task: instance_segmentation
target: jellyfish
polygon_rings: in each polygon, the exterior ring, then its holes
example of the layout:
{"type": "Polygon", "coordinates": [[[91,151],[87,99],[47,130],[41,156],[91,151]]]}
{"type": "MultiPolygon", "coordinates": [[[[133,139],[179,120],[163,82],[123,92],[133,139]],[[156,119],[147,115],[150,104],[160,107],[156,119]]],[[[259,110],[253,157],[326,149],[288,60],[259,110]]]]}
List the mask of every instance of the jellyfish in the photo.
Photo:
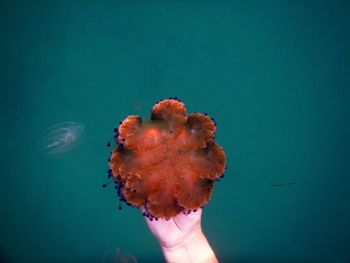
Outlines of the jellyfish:
{"type": "Polygon", "coordinates": [[[209,202],[213,190],[214,182],[222,178],[226,167],[226,158],[223,148],[214,141],[216,129],[215,121],[205,113],[196,113],[188,114],[185,105],[176,97],[159,101],[153,106],[150,121],[144,123],[141,117],[133,115],[126,117],[115,131],[115,137],[117,145],[113,150],[109,159],[109,175],[113,180],[120,200],[131,206],[143,208],[144,214],[152,220],[160,218],[170,219],[181,212],[187,214],[203,206],[209,202]]]}
{"type": "Polygon", "coordinates": [[[72,150],[78,146],[82,141],[84,137],[85,128],[83,124],[76,122],[62,122],[64,123],[59,123],[50,127],[46,132],[44,136],[40,139],[39,144],[39,150],[45,153],[55,155],[61,155],[66,153],[72,150]]]}
{"type": "Polygon", "coordinates": [[[102,263],[110,263],[108,262],[115,263],[137,263],[137,260],[135,256],[127,252],[123,251],[121,251],[118,247],[115,251],[115,252],[111,250],[106,250],[102,260],[102,263]]]}

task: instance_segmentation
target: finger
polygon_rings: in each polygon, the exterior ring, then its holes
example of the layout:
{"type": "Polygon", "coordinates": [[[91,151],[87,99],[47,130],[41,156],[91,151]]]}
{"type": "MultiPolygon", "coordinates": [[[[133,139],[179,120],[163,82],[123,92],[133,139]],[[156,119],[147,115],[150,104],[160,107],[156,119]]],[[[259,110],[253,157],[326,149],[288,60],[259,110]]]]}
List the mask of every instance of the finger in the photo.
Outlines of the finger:
{"type": "Polygon", "coordinates": [[[144,206],[141,206],[140,209],[142,213],[143,214],[147,212],[144,206]]]}

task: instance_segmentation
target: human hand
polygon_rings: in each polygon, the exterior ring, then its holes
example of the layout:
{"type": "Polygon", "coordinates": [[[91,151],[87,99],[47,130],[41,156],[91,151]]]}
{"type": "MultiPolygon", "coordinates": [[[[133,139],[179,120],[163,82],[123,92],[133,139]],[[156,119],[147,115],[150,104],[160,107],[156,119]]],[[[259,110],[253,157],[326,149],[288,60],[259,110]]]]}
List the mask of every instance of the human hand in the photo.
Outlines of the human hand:
{"type": "Polygon", "coordinates": [[[197,209],[196,212],[192,212],[188,214],[181,213],[174,217],[167,220],[161,218],[157,220],[150,220],[149,218],[145,217],[146,222],[153,235],[154,235],[159,242],[161,246],[167,248],[171,248],[178,245],[189,237],[193,234],[201,230],[201,221],[202,209],[197,209]]]}
{"type": "Polygon", "coordinates": [[[174,217],[167,220],[161,218],[157,220],[152,220],[145,216],[145,220],[149,228],[160,244],[164,255],[167,262],[180,262],[184,263],[189,262],[214,263],[218,261],[201,229],[201,221],[202,209],[197,209],[197,211],[186,214],[181,213],[174,217]]]}

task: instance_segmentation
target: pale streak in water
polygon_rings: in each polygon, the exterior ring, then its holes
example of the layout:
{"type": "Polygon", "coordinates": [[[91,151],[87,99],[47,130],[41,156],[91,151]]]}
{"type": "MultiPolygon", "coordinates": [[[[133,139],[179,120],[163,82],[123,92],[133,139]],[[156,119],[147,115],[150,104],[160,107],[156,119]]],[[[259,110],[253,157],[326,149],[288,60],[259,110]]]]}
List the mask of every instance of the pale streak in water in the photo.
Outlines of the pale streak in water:
{"type": "Polygon", "coordinates": [[[58,155],[64,154],[72,150],[79,145],[82,141],[84,136],[85,128],[83,124],[75,122],[63,122],[50,127],[46,132],[44,136],[40,139],[39,143],[39,147],[40,151],[44,152],[49,154],[58,155]]]}

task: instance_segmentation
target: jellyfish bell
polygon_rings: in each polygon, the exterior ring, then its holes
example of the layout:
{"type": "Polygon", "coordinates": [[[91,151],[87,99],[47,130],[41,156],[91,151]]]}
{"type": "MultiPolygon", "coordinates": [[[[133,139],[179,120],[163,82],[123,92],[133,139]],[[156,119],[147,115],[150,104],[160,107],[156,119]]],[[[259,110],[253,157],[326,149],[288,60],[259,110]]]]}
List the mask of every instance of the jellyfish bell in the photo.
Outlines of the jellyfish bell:
{"type": "Polygon", "coordinates": [[[82,142],[84,138],[85,134],[85,129],[84,125],[78,122],[62,122],[49,127],[39,141],[38,146],[40,151],[47,154],[54,155],[62,155],[67,153],[78,147],[82,142]]]}
{"type": "Polygon", "coordinates": [[[192,211],[204,206],[210,200],[214,183],[224,173],[226,165],[226,156],[222,147],[215,142],[216,123],[207,114],[197,113],[188,114],[184,104],[176,98],[171,98],[156,103],[152,109],[150,122],[143,122],[141,117],[133,115],[125,118],[121,123],[116,133],[117,147],[113,150],[109,159],[109,164],[112,178],[116,184],[120,200],[125,200],[127,204],[136,207],[144,207],[146,216],[150,218],[162,218],[169,219],[184,211],[192,211]]]}

